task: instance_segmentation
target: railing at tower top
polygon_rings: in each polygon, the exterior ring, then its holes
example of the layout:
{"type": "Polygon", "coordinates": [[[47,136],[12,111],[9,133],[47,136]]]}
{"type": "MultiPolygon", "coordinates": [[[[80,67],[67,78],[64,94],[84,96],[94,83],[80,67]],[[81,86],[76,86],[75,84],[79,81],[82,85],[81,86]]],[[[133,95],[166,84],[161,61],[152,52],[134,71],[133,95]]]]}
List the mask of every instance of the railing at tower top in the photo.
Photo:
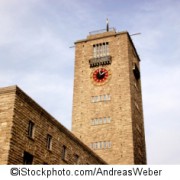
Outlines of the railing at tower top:
{"type": "Polygon", "coordinates": [[[89,35],[94,35],[102,33],[109,32],[116,32],[116,29],[114,28],[109,28],[108,31],[106,30],[108,29],[103,29],[89,32],[89,35]]]}

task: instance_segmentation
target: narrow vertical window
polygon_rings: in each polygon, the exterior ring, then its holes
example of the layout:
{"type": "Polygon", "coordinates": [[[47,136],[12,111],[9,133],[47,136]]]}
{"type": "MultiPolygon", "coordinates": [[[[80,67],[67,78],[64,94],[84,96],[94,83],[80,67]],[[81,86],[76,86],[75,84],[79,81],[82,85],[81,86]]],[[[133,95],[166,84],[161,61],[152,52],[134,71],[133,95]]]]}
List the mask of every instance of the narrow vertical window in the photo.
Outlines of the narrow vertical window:
{"type": "Polygon", "coordinates": [[[109,44],[110,43],[106,42],[106,55],[109,55],[109,44]]]}
{"type": "Polygon", "coordinates": [[[107,148],[111,148],[111,142],[107,142],[107,148]]]}
{"type": "Polygon", "coordinates": [[[99,124],[102,124],[102,118],[99,118],[99,124]]]}
{"type": "Polygon", "coordinates": [[[47,148],[48,150],[52,150],[52,136],[48,134],[47,137],[47,148]]]}
{"type": "Polygon", "coordinates": [[[33,163],[33,155],[29,154],[31,153],[25,152],[24,153],[23,160],[23,164],[27,165],[28,163],[29,165],[33,163]]]}
{"type": "Polygon", "coordinates": [[[100,95],[100,101],[103,101],[103,97],[104,96],[100,95]]]}
{"type": "Polygon", "coordinates": [[[110,95],[107,95],[107,100],[110,100],[111,99],[110,95]]]}
{"type": "Polygon", "coordinates": [[[102,149],[102,142],[99,142],[99,148],[102,149]]]}
{"type": "Polygon", "coordinates": [[[102,44],[100,44],[99,49],[99,53],[100,55],[98,56],[102,57],[103,56],[102,53],[102,48],[103,48],[102,44]]]}
{"type": "Polygon", "coordinates": [[[93,148],[93,144],[91,142],[90,147],[92,150],[93,148]]]}
{"type": "Polygon", "coordinates": [[[93,45],[93,55],[95,59],[96,56],[96,45],[93,45]]]}
{"type": "Polygon", "coordinates": [[[103,56],[107,55],[106,54],[105,43],[103,43],[103,56]]]}
{"type": "Polygon", "coordinates": [[[106,116],[104,119],[104,125],[106,122],[106,116]]]}
{"type": "Polygon", "coordinates": [[[96,46],[97,49],[96,53],[96,57],[99,57],[99,45],[96,46]]]}
{"type": "Polygon", "coordinates": [[[34,136],[34,123],[31,121],[29,121],[28,132],[28,137],[33,138],[34,136]]]}
{"type": "Polygon", "coordinates": [[[104,148],[106,148],[106,142],[104,142],[104,148]]]}
{"type": "Polygon", "coordinates": [[[98,121],[100,120],[96,119],[95,120],[95,124],[98,125],[98,121]]]}
{"type": "Polygon", "coordinates": [[[94,102],[97,102],[97,96],[94,96],[94,102]]]}
{"type": "Polygon", "coordinates": [[[62,160],[66,160],[67,152],[67,147],[63,145],[62,150],[61,158],[62,160]]]}
{"type": "Polygon", "coordinates": [[[109,116],[107,119],[108,124],[109,123],[111,122],[111,118],[109,116]]]}
{"type": "Polygon", "coordinates": [[[96,142],[95,145],[95,149],[98,149],[98,142],[96,142]]]}

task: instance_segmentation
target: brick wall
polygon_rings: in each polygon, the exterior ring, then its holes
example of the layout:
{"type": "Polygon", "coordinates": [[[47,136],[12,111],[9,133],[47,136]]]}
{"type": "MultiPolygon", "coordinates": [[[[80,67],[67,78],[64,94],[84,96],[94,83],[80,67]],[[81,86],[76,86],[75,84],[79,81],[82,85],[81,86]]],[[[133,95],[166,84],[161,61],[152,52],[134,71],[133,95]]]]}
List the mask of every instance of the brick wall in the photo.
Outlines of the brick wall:
{"type": "Polygon", "coordinates": [[[33,164],[87,164],[105,164],[105,162],[94,153],[80,141],[68,130],[63,126],[42,108],[34,101],[21,90],[17,87],[10,87],[9,90],[13,93],[7,99],[11,99],[15,98],[15,102],[14,106],[10,102],[7,106],[14,108],[14,112],[13,125],[11,132],[11,140],[9,152],[9,158],[7,164],[23,164],[24,151],[30,154],[33,156],[33,164]],[[34,122],[34,130],[33,137],[28,137],[28,131],[29,121],[34,122]],[[47,134],[51,135],[52,139],[51,149],[47,149],[47,134]],[[66,146],[66,155],[64,159],[62,159],[62,152],[63,146],[66,146]],[[78,163],[77,161],[77,157],[79,157],[78,163]]]}

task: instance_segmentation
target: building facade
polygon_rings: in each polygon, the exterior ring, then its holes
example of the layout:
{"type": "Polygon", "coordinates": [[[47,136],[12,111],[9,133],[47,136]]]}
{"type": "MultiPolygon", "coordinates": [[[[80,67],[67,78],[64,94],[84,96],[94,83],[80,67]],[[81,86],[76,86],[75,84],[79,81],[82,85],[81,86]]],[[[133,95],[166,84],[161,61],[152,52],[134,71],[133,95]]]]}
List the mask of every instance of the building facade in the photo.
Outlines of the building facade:
{"type": "Polygon", "coordinates": [[[19,88],[17,86],[13,86],[0,89],[0,164],[146,164],[146,153],[144,127],[141,86],[140,65],[140,59],[134,45],[128,32],[117,32],[113,29],[108,29],[108,31],[91,33],[86,39],[75,42],[75,62],[74,85],[72,124],[72,133],[63,126],[55,119],[19,88]]]}
{"type": "Polygon", "coordinates": [[[0,89],[0,164],[106,164],[106,162],[97,155],[88,147],[83,143],[68,130],[63,126],[56,120],[34,101],[20,89],[16,85],[11,87],[3,88],[0,89]]]}
{"type": "Polygon", "coordinates": [[[143,114],[140,71],[140,59],[134,45],[128,32],[117,32],[113,29],[108,30],[110,31],[90,34],[86,39],[75,42],[75,64],[74,87],[73,105],[72,128],[72,132],[81,140],[101,157],[110,164],[146,164],[146,154],[144,128],[143,114]]]}

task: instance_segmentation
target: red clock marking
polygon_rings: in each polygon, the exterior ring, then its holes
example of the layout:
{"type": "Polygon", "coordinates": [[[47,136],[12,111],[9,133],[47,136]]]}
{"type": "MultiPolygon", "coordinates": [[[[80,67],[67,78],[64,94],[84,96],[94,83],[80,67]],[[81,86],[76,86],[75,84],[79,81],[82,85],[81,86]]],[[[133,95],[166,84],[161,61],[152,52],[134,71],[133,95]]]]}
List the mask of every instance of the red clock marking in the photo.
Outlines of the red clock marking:
{"type": "Polygon", "coordinates": [[[103,83],[108,77],[108,71],[106,69],[102,68],[95,70],[93,74],[93,78],[96,82],[101,83],[103,83]]]}

